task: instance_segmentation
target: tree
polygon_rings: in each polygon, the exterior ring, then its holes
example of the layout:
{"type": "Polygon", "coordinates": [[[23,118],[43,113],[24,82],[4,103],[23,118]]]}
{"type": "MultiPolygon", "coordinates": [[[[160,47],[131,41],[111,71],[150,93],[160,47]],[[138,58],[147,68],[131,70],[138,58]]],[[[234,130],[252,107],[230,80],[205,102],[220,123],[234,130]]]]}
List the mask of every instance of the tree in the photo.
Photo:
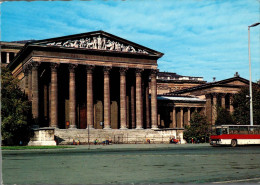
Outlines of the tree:
{"type": "Polygon", "coordinates": [[[6,68],[2,66],[1,75],[1,83],[2,87],[1,92],[1,100],[2,106],[1,113],[2,119],[1,128],[2,138],[3,144],[8,145],[17,145],[21,142],[24,144],[28,143],[29,140],[32,135],[31,127],[32,123],[31,108],[31,103],[27,99],[25,95],[21,90],[18,84],[19,80],[13,77],[11,72],[6,68]]]}
{"type": "Polygon", "coordinates": [[[235,122],[233,118],[229,112],[225,109],[221,107],[218,107],[217,110],[217,118],[215,122],[215,125],[231,125],[235,124],[235,122]]]}
{"type": "Polygon", "coordinates": [[[192,115],[190,122],[190,125],[185,126],[184,137],[184,138],[187,142],[191,142],[192,137],[193,139],[193,140],[197,141],[199,140],[201,142],[206,140],[204,139],[209,137],[209,124],[207,120],[206,116],[200,114],[196,112],[192,115]]]}
{"type": "MultiPolygon", "coordinates": [[[[250,123],[250,107],[249,92],[249,88],[247,87],[243,87],[239,93],[234,95],[233,102],[232,104],[234,108],[234,112],[233,115],[236,123],[239,124],[249,125],[250,123]]],[[[253,100],[253,115],[254,125],[259,125],[260,123],[260,90],[259,86],[253,86],[252,90],[253,100]]]]}

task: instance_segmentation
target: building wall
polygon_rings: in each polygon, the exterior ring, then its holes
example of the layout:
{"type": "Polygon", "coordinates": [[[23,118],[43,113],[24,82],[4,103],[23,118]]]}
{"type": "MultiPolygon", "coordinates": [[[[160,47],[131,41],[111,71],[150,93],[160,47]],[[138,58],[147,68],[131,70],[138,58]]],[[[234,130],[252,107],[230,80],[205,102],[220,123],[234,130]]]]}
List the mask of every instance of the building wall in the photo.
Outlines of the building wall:
{"type": "Polygon", "coordinates": [[[173,81],[165,81],[157,80],[157,93],[158,95],[162,95],[168,93],[173,92],[175,91],[184,89],[197,86],[202,84],[206,82],[192,81],[179,80],[173,81]]]}

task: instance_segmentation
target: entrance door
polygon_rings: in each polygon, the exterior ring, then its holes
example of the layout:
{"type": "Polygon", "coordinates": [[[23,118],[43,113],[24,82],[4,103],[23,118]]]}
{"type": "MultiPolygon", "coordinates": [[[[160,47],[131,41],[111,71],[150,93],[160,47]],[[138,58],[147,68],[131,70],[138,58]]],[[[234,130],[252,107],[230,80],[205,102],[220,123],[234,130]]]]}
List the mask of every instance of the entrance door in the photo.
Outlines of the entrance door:
{"type": "Polygon", "coordinates": [[[80,129],[86,129],[87,128],[87,124],[86,111],[86,107],[81,107],[80,110],[80,129]]]}

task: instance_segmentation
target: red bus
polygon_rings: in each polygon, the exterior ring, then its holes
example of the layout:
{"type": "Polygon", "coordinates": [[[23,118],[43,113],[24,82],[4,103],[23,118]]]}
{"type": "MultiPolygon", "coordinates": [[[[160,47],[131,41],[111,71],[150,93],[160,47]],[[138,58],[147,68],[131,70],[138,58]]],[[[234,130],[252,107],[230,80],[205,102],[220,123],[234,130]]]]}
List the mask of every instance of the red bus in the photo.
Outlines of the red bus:
{"type": "Polygon", "coordinates": [[[260,125],[253,126],[247,125],[214,125],[216,126],[212,126],[212,132],[210,138],[210,143],[212,146],[223,145],[230,145],[234,147],[238,145],[245,145],[260,144],[260,125]]]}

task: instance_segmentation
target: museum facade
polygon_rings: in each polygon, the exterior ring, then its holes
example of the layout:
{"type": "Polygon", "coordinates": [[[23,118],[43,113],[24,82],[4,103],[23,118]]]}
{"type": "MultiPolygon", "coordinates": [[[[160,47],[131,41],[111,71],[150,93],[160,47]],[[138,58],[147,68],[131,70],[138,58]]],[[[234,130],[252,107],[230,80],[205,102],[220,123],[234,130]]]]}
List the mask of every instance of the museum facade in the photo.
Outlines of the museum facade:
{"type": "Polygon", "coordinates": [[[159,52],[121,38],[103,31],[85,33],[55,38],[28,42],[15,55],[12,60],[8,65],[14,76],[20,79],[21,85],[32,104],[32,115],[39,127],[72,128],[76,128],[83,129],[87,128],[106,129],[137,129],[150,128],[154,129],[158,128],[157,117],[157,86],[156,82],[157,64],[157,60],[164,55],[159,52]],[[149,87],[152,91],[149,97],[149,87]]]}

